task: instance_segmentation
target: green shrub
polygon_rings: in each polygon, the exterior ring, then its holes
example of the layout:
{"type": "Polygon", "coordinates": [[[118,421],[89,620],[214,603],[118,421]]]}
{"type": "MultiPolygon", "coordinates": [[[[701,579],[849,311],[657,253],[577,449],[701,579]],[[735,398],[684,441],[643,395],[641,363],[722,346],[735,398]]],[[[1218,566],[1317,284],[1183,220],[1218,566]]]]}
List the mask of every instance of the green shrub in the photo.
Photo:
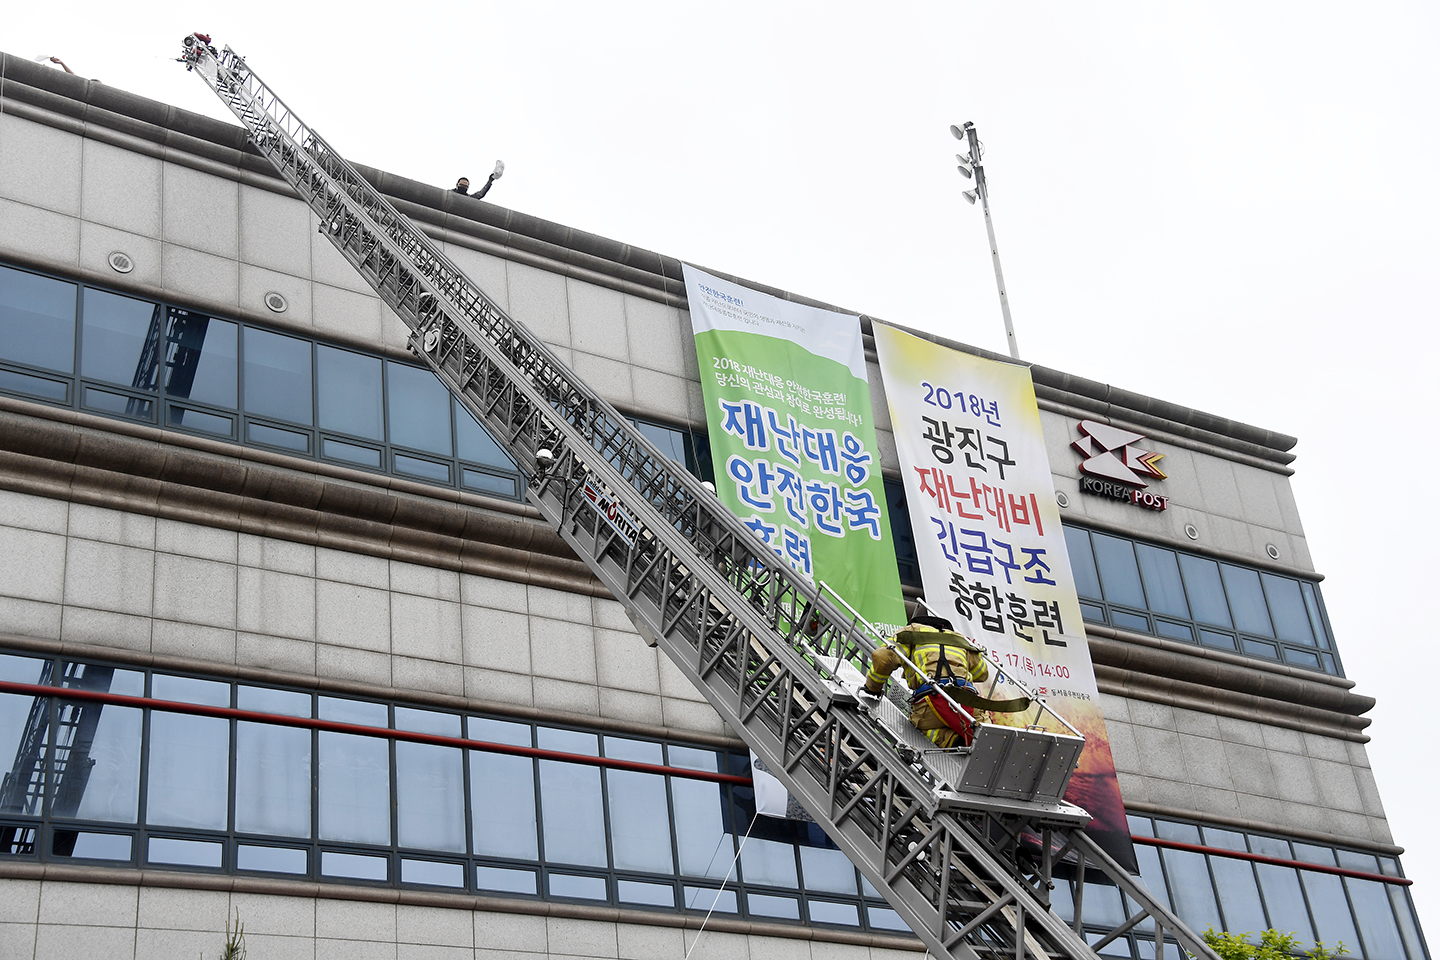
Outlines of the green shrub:
{"type": "Polygon", "coordinates": [[[1305,957],[1309,960],[1331,960],[1346,953],[1346,945],[1340,941],[1332,950],[1320,942],[1316,942],[1311,950],[1302,952],[1300,938],[1292,933],[1282,933],[1274,929],[1262,931],[1257,942],[1252,942],[1250,933],[1236,934],[1216,931],[1210,926],[1202,937],[1222,960],[1292,960],[1296,957],[1305,957]]]}

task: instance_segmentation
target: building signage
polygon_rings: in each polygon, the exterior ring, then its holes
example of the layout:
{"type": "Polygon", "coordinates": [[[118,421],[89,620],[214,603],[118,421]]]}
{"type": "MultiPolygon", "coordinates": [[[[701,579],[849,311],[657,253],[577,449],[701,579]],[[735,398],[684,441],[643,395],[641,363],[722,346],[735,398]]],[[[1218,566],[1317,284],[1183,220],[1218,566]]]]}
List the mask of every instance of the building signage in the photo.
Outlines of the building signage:
{"type": "Polygon", "coordinates": [[[1168,507],[1169,498],[1149,491],[1146,478],[1165,479],[1166,475],[1156,464],[1166,455],[1142,449],[1139,444],[1147,439],[1142,434],[1091,420],[1082,420],[1077,426],[1082,437],[1070,445],[1086,458],[1078,465],[1081,472],[1080,488],[1082,492],[1128,502],[1161,512],[1168,507]]]}
{"type": "Polygon", "coordinates": [[[1169,498],[1137,489],[1115,482],[1102,480],[1092,477],[1081,477],[1079,487],[1082,492],[1132,503],[1158,511],[1163,511],[1168,507],[1169,498]]]}
{"type": "MultiPolygon", "coordinates": [[[[1130,861],[1133,853],[1061,522],[1032,379],[1027,366],[975,358],[876,322],[874,335],[902,473],[927,604],[954,622],[957,630],[988,650],[1006,671],[1034,688],[1087,739],[1065,798],[1085,808],[1094,818],[1089,830],[1117,860],[1130,861]]],[[[1022,723],[1021,715],[994,713],[993,723],[1022,723]]]]}
{"type": "Polygon", "coordinates": [[[684,272],[716,477],[717,495],[778,558],[811,581],[822,579],[869,621],[890,632],[904,622],[904,608],[877,449],[870,392],[858,317],[787,301],[708,275],[686,264],[684,272]]]}

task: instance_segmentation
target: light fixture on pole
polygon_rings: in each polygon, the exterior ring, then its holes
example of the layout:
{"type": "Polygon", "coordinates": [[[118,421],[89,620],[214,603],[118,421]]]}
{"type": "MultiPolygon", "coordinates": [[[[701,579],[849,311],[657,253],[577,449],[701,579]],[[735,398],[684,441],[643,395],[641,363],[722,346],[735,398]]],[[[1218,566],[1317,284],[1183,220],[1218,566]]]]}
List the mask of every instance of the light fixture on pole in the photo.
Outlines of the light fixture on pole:
{"type": "Polygon", "coordinates": [[[982,149],[973,123],[966,122],[962,128],[952,124],[949,129],[953,136],[968,146],[968,154],[956,154],[958,172],[967,179],[974,178],[975,186],[962,192],[963,198],[972,205],[979,199],[982,207],[989,240],[1010,355],[1015,360],[1020,358],[1009,307],[988,201],[988,192],[983,167],[981,163],[982,149]]]}

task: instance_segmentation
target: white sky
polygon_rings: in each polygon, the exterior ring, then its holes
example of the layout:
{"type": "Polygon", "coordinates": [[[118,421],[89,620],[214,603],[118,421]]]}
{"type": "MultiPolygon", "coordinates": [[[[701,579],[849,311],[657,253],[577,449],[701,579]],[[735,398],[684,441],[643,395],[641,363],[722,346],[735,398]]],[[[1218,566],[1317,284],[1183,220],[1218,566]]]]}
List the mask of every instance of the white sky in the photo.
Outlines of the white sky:
{"type": "Polygon", "coordinates": [[[184,108],[230,118],[204,86],[171,61],[182,35],[197,28],[238,49],[296,110],[351,159],[447,187],[462,173],[479,185],[497,157],[508,169],[489,199],[528,213],[862,312],[1003,352],[1003,332],[980,211],[962,203],[948,124],[974,120],[985,143],[993,212],[1023,358],[1301,437],[1293,483],[1343,658],[1358,692],[1378,697],[1369,752],[1423,920],[1440,937],[1440,842],[1427,822],[1440,786],[1432,722],[1425,719],[1440,670],[1434,637],[1437,527],[1425,480],[1440,464],[1427,424],[1437,405],[1435,320],[1440,297],[1436,98],[1440,87],[1440,11],[1431,4],[1210,3],[1182,11],[1172,4],[805,4],[357,3],[334,5],[256,2],[215,5],[201,16],[192,3],[81,3],[7,9],[0,48],[17,55],[59,54],[79,73],[184,108]]]}

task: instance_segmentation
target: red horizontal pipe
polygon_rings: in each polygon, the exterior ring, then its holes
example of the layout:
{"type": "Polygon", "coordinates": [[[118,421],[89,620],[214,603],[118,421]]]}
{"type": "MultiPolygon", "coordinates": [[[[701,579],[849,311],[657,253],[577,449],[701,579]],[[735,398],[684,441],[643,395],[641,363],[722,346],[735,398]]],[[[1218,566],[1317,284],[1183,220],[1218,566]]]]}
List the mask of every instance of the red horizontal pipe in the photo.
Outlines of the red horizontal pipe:
{"type": "Polygon", "coordinates": [[[354,734],[566,762],[713,782],[750,786],[754,783],[749,777],[557,751],[438,735],[237,709],[51,686],[0,681],[0,692],[37,696],[56,696],[66,699],[154,709],[204,716],[229,718],[341,733],[354,734]]]}
{"type": "Polygon", "coordinates": [[[1338,867],[1321,865],[1245,852],[1136,835],[1130,838],[1135,842],[1153,846],[1180,850],[1312,871],[1409,887],[1413,881],[1408,879],[1338,867]]]}

